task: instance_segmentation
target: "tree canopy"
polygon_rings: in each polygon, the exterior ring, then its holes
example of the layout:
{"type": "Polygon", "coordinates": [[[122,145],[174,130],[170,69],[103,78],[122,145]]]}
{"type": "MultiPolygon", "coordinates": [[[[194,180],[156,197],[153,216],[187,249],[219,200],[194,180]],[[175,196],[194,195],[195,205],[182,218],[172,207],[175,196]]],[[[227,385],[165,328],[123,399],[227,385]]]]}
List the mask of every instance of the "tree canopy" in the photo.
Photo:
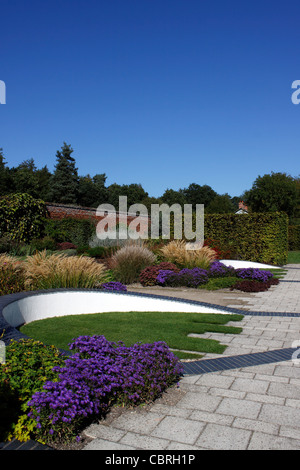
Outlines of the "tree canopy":
{"type": "Polygon", "coordinates": [[[282,211],[286,212],[289,217],[292,217],[295,213],[296,208],[299,203],[299,190],[297,190],[297,180],[293,177],[284,173],[276,173],[272,172],[271,174],[266,174],[263,176],[258,176],[254,182],[252,188],[244,193],[243,197],[244,199],[250,207],[252,212],[269,212],[282,211]]]}
{"type": "Polygon", "coordinates": [[[193,208],[198,204],[204,204],[204,213],[234,213],[238,208],[239,199],[245,201],[251,212],[266,212],[283,211],[287,213],[290,218],[300,219],[300,177],[293,177],[284,173],[272,173],[257,177],[250,189],[240,196],[231,196],[227,194],[218,194],[211,186],[194,182],[183,188],[176,189],[168,188],[158,197],[153,197],[138,183],[123,184],[113,183],[107,186],[107,175],[100,172],[94,175],[79,175],[74,156],[74,151],[70,144],[64,142],[60,150],[56,151],[56,164],[52,174],[46,166],[38,169],[32,157],[24,160],[17,167],[8,168],[2,147],[0,150],[0,196],[18,193],[25,193],[31,196],[48,202],[79,205],[89,207],[97,207],[101,204],[108,203],[119,209],[119,196],[127,196],[127,206],[138,203],[145,205],[149,211],[152,204],[160,204],[164,203],[169,205],[178,204],[182,207],[186,204],[192,204],[193,208]]]}

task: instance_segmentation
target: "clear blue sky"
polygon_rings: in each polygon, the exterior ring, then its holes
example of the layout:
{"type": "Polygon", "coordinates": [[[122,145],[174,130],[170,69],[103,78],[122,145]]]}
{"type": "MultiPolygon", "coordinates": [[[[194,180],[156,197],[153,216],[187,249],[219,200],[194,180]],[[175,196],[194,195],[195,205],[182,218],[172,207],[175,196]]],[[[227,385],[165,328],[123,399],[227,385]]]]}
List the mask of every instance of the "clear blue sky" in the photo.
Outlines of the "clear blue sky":
{"type": "Polygon", "coordinates": [[[16,166],[26,159],[33,158],[38,168],[46,165],[53,172],[56,161],[55,154],[65,141],[73,147],[79,175],[107,173],[107,184],[141,183],[150,196],[160,196],[168,188],[177,189],[187,187],[190,183],[207,184],[220,194],[239,195],[251,186],[258,175],[274,172],[285,172],[293,176],[299,176],[300,120],[300,107],[291,103],[292,81],[300,79],[300,0],[273,1],[189,0],[0,0],[0,79],[6,83],[6,105],[0,105],[0,141],[9,167],[16,166]]]}

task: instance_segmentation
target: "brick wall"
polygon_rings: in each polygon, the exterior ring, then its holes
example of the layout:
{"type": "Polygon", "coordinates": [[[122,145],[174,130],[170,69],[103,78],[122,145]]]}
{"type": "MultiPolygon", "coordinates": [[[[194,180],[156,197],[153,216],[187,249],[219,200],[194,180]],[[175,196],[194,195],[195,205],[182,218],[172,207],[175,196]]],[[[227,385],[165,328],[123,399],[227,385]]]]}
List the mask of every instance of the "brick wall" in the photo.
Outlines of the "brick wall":
{"type": "MultiPolygon", "coordinates": [[[[117,224],[119,221],[124,222],[124,218],[127,218],[127,225],[134,220],[136,216],[132,214],[120,213],[116,212],[116,213],[107,211],[106,215],[100,216],[96,216],[97,209],[85,207],[51,203],[46,203],[47,208],[51,219],[61,219],[66,218],[85,219],[93,221],[97,224],[100,221],[104,219],[114,218],[116,216],[117,224]]],[[[150,217],[143,217],[143,227],[148,229],[148,226],[150,221],[150,217]]],[[[143,229],[140,226],[140,230],[136,229],[139,231],[143,229]]]]}

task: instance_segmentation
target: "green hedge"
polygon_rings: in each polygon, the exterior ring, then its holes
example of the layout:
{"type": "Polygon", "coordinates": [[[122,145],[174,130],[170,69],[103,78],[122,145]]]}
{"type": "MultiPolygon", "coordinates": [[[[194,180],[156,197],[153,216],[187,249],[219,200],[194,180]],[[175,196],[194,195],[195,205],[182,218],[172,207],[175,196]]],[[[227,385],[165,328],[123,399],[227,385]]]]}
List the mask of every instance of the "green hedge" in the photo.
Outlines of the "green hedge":
{"type": "MultiPolygon", "coordinates": [[[[233,259],[239,259],[276,265],[282,265],[287,263],[288,243],[288,216],[283,212],[276,212],[272,213],[231,214],[205,214],[204,219],[204,237],[220,241],[221,249],[230,249],[233,259]]],[[[195,218],[194,223],[193,230],[195,230],[195,218]]],[[[171,223],[171,233],[173,232],[171,223]]]]}
{"type": "Polygon", "coordinates": [[[91,238],[96,233],[96,229],[95,224],[92,220],[78,219],[68,217],[63,219],[47,219],[44,228],[44,232],[46,236],[52,238],[55,242],[59,243],[64,242],[68,242],[72,243],[77,246],[88,245],[91,238]]]}
{"type": "Polygon", "coordinates": [[[290,225],[288,228],[288,246],[290,251],[300,250],[300,225],[290,225]]]}

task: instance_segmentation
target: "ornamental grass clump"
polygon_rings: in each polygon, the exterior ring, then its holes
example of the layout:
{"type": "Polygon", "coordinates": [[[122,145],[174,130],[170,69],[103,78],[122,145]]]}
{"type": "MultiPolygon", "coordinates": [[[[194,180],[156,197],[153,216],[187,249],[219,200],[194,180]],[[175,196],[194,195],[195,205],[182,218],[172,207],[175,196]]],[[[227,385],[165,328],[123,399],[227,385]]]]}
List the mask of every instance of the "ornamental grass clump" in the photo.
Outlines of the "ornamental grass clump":
{"type": "Polygon", "coordinates": [[[113,405],[131,406],[152,401],[159,396],[168,387],[178,380],[183,371],[182,366],[179,361],[164,342],[158,342],[151,344],[144,344],[138,343],[127,348],[122,342],[116,343],[107,341],[105,336],[81,336],[68,346],[75,352],[70,358],[66,359],[64,367],[53,368],[58,374],[58,380],[45,382],[43,391],[35,393],[28,404],[31,408],[30,416],[37,421],[37,434],[46,442],[53,440],[68,441],[78,435],[85,425],[93,419],[100,417],[113,405]]]}
{"type": "Polygon", "coordinates": [[[155,263],[156,257],[151,250],[150,250],[144,245],[137,244],[133,243],[128,243],[114,254],[111,261],[111,267],[116,278],[120,282],[126,284],[130,284],[138,281],[141,271],[146,267],[155,263]]]}
{"type": "Polygon", "coordinates": [[[204,269],[208,269],[210,265],[217,257],[216,252],[211,248],[207,246],[199,247],[199,249],[188,249],[189,245],[185,241],[181,240],[174,240],[170,242],[160,250],[163,257],[166,261],[171,262],[175,264],[181,268],[189,268],[191,269],[197,267],[204,269]]]}
{"type": "Polygon", "coordinates": [[[20,292],[25,290],[25,278],[23,266],[21,262],[16,258],[12,256],[5,254],[0,254],[0,295],[6,295],[15,293],[20,292]]]}
{"type": "Polygon", "coordinates": [[[26,286],[31,289],[67,288],[92,288],[98,283],[105,280],[105,266],[86,256],[68,256],[63,253],[48,255],[45,250],[27,258],[24,263],[26,282],[26,286]]]}

